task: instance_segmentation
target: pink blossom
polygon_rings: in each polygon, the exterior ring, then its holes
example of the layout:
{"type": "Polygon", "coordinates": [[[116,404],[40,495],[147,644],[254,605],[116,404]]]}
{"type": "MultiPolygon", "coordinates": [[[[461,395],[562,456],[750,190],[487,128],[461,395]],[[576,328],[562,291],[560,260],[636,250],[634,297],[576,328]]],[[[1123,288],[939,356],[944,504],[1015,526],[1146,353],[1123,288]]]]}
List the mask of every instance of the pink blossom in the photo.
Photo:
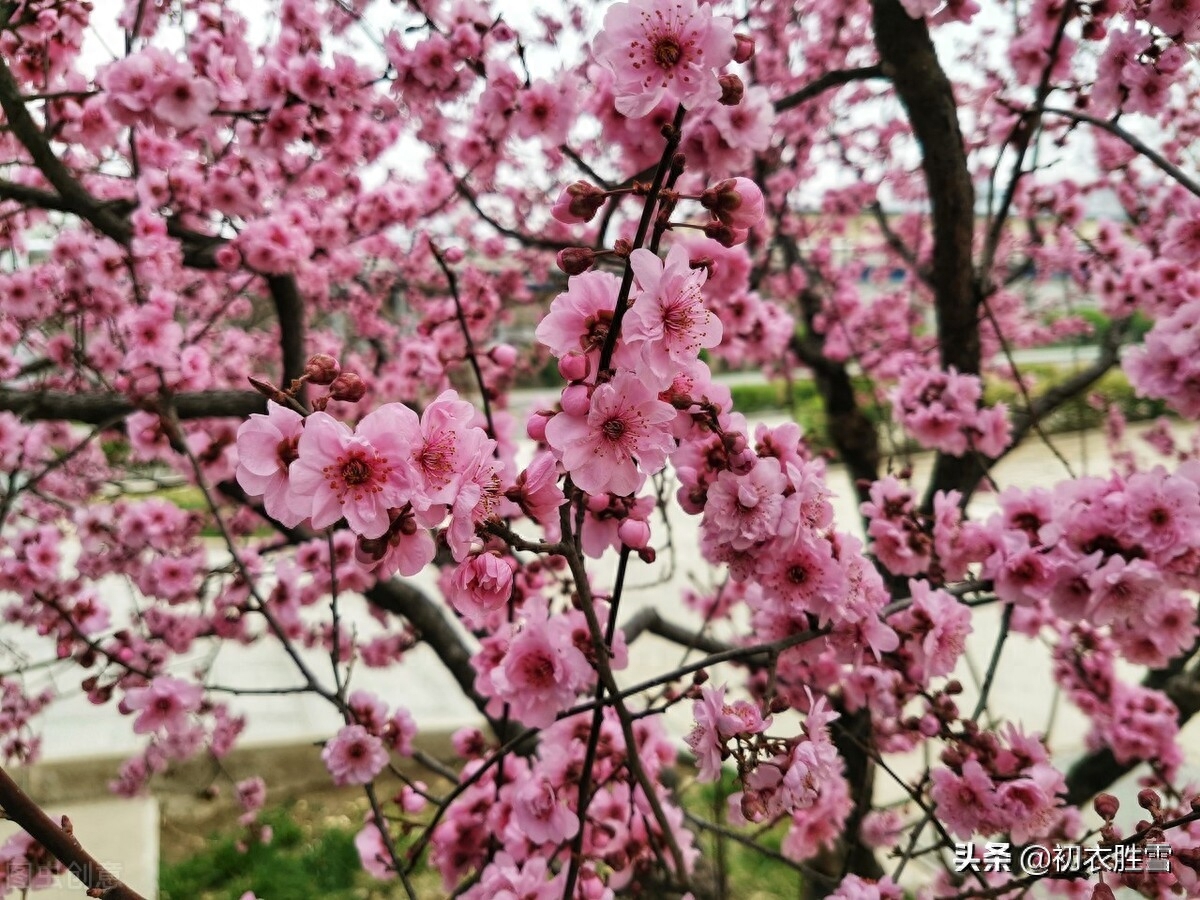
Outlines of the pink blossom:
{"type": "Polygon", "coordinates": [[[546,426],[547,441],[562,461],[577,486],[588,493],[614,493],[622,496],[637,492],[647,475],[661,471],[674,444],[667,426],[675,417],[675,409],[658,399],[657,393],[641,379],[630,373],[620,373],[611,381],[595,388],[587,415],[557,414],[546,426]]]}
{"type": "Polygon", "coordinates": [[[712,540],[728,544],[736,549],[743,550],[776,535],[784,502],[783,494],[787,481],[780,468],[779,460],[773,458],[762,459],[747,473],[739,475],[727,470],[720,472],[716,480],[709,488],[701,528],[712,540]]]}
{"type": "Polygon", "coordinates": [[[297,525],[306,517],[292,510],[289,494],[289,466],[298,456],[297,449],[304,422],[300,414],[269,400],[267,415],[254,414],[240,426],[237,433],[238,455],[237,480],[250,497],[261,495],[268,515],[290,528],[297,525]]]}
{"type": "Polygon", "coordinates": [[[375,823],[371,821],[364,825],[355,838],[354,843],[364,870],[377,879],[388,880],[395,878],[396,874],[392,860],[382,835],[375,823]]]}
{"type": "Polygon", "coordinates": [[[158,86],[158,97],[152,109],[157,118],[182,132],[198,127],[206,122],[209,116],[218,105],[217,88],[211,81],[191,75],[178,74],[167,79],[158,86]]]}
{"type": "Polygon", "coordinates": [[[667,382],[679,368],[695,360],[701,348],[712,348],[720,343],[722,332],[721,322],[705,308],[700,290],[705,280],[704,270],[691,268],[687,249],[677,244],[671,248],[665,262],[648,250],[635,249],[630,258],[630,264],[637,278],[639,290],[624,322],[623,337],[632,345],[641,348],[643,357],[651,372],[667,382]]]}
{"type": "Polygon", "coordinates": [[[190,714],[198,710],[203,696],[203,689],[200,685],[168,676],[158,676],[147,687],[130,689],[121,704],[123,711],[139,711],[133,727],[136,734],[163,732],[174,733],[181,732],[187,727],[190,714]]]}
{"type": "Polygon", "coordinates": [[[554,640],[555,631],[544,622],[528,622],[525,627],[509,644],[502,663],[491,675],[498,692],[498,696],[510,705],[513,715],[524,724],[533,727],[546,727],[554,721],[555,715],[568,707],[576,696],[577,685],[590,669],[584,657],[572,644],[554,640]]]}
{"type": "Polygon", "coordinates": [[[709,3],[697,5],[696,0],[631,0],[611,5],[605,15],[603,30],[596,36],[594,48],[597,59],[615,75],[616,109],[624,115],[636,118],[650,113],[663,97],[667,96],[689,108],[719,99],[721,92],[715,73],[731,61],[734,45],[731,23],[727,17],[713,17],[709,3]]]}
{"type": "Polygon", "coordinates": [[[345,517],[352,530],[368,538],[380,538],[389,528],[388,508],[400,508],[407,502],[413,482],[409,459],[411,451],[408,441],[416,415],[400,404],[387,404],[366,416],[355,431],[322,411],[313,413],[307,420],[298,444],[298,457],[289,470],[292,487],[292,509],[312,519],[313,528],[325,528],[345,517]]]}
{"type": "Polygon", "coordinates": [[[322,758],[336,785],[366,784],[372,781],[388,764],[388,754],[379,737],[370,733],[360,724],[345,725],[337,735],[326,743],[322,751],[322,758]]]}
{"type": "Polygon", "coordinates": [[[569,278],[567,291],[555,297],[546,316],[539,323],[535,332],[537,339],[559,357],[573,351],[583,351],[592,363],[594,371],[610,327],[615,306],[619,281],[615,275],[606,272],[590,271],[569,278]]]}
{"type": "Polygon", "coordinates": [[[482,621],[490,613],[505,606],[512,596],[514,561],[491,551],[467,557],[456,567],[450,580],[451,589],[449,599],[456,609],[471,624],[482,621]]]}
{"type": "Polygon", "coordinates": [[[762,221],[765,210],[765,201],[761,190],[752,180],[742,177],[722,181],[701,194],[701,204],[712,213],[719,222],[738,231],[743,231],[754,227],[762,221]]]}
{"type": "Polygon", "coordinates": [[[530,775],[518,785],[513,798],[514,822],[524,837],[536,844],[560,844],[573,838],[578,831],[578,815],[559,799],[553,783],[544,776],[530,775]]]}

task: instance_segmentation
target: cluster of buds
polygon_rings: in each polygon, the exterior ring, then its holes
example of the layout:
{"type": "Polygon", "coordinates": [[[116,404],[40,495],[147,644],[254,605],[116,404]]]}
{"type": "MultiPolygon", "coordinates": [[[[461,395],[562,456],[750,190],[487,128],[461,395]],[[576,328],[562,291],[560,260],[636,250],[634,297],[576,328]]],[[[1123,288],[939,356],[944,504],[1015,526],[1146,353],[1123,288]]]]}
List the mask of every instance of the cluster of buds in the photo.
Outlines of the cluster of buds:
{"type": "Polygon", "coordinates": [[[341,370],[340,365],[336,359],[327,354],[318,353],[310,357],[301,376],[293,381],[285,392],[269,382],[252,376],[248,379],[253,387],[265,396],[281,405],[292,406],[296,395],[306,383],[326,387],[327,393],[313,401],[313,410],[324,411],[330,401],[358,402],[366,395],[367,384],[358,374],[341,370]]]}

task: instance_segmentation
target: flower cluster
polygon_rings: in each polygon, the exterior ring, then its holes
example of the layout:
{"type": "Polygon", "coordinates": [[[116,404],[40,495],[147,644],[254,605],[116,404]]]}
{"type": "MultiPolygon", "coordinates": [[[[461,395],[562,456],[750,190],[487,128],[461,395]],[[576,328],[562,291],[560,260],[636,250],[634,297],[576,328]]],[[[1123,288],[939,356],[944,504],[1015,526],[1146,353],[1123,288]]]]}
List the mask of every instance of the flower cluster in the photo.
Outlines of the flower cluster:
{"type": "Polygon", "coordinates": [[[960,374],[952,367],[946,371],[913,369],[901,377],[892,397],[894,417],[923,446],[954,456],[962,456],[971,449],[990,457],[998,457],[1010,443],[1010,428],[1006,407],[1002,402],[987,408],[979,408],[982,391],[979,377],[960,374]]]}

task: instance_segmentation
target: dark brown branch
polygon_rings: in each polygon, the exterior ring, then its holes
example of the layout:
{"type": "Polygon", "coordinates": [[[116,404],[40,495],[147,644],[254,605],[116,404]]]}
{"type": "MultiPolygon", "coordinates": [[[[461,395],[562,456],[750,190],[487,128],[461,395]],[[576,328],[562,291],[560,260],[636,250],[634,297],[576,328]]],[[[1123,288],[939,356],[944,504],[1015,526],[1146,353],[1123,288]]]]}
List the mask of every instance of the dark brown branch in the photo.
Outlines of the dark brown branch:
{"type": "Polygon", "coordinates": [[[884,78],[885,74],[882,66],[878,64],[859,68],[829,71],[798,90],[775,101],[774,107],[777,113],[789,110],[831,89],[857,81],[884,78]]]}
{"type": "MultiPolygon", "coordinates": [[[[0,388],[0,410],[9,411],[29,420],[61,420],[97,425],[129,414],[142,408],[123,395],[108,392],[78,393],[63,391],[25,391],[0,388]]],[[[173,396],[172,403],[179,419],[187,419],[235,417],[244,418],[254,413],[266,413],[266,398],[253,391],[216,390],[211,391],[183,393],[173,396]]]]}
{"type": "Polygon", "coordinates": [[[654,607],[645,607],[630,617],[622,627],[622,631],[627,643],[631,643],[644,633],[656,635],[684,647],[701,651],[707,654],[713,654],[732,649],[732,645],[704,635],[697,630],[666,620],[654,607]]]}
{"type": "Polygon", "coordinates": [[[85,850],[69,829],[69,821],[64,817],[63,825],[56,824],[44,811],[25,794],[4,769],[0,768],[0,804],[6,816],[31,836],[91,890],[95,890],[107,900],[145,900],[142,896],[121,882],[85,850]]]}
{"type": "Polygon", "coordinates": [[[280,328],[280,339],[283,368],[283,379],[282,384],[286,385],[303,374],[306,362],[305,346],[305,312],[303,300],[299,292],[295,278],[289,275],[273,275],[267,277],[266,281],[275,309],[280,328]]]}
{"type": "Polygon", "coordinates": [[[1048,107],[1042,107],[1042,113],[1065,117],[1073,121],[1092,125],[1118,137],[1139,154],[1145,157],[1157,167],[1195,196],[1200,196],[1200,183],[1185,173],[1178,167],[1133,134],[1121,127],[1114,121],[1104,119],[1076,110],[1048,107]]]}

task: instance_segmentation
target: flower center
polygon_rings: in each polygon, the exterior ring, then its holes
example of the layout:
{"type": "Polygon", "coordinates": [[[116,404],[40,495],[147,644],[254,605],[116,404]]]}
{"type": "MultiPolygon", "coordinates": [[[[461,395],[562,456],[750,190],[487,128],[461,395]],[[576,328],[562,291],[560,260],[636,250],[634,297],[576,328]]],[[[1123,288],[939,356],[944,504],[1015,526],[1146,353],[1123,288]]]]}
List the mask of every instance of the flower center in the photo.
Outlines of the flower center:
{"type": "Polygon", "coordinates": [[[344,483],[349,486],[355,486],[363,484],[371,479],[371,469],[368,463],[360,456],[353,456],[342,465],[341,473],[344,483]]]}
{"type": "Polygon", "coordinates": [[[277,457],[281,467],[286,469],[290,464],[298,458],[298,436],[282,439],[277,446],[277,457]]]}
{"type": "Polygon", "coordinates": [[[682,56],[682,50],[679,44],[672,38],[660,38],[654,45],[653,54],[654,59],[662,68],[667,69],[674,67],[682,56]]]}
{"type": "Polygon", "coordinates": [[[614,418],[607,421],[602,425],[602,430],[607,438],[614,441],[619,440],[624,434],[626,430],[626,425],[622,420],[614,418]]]}

